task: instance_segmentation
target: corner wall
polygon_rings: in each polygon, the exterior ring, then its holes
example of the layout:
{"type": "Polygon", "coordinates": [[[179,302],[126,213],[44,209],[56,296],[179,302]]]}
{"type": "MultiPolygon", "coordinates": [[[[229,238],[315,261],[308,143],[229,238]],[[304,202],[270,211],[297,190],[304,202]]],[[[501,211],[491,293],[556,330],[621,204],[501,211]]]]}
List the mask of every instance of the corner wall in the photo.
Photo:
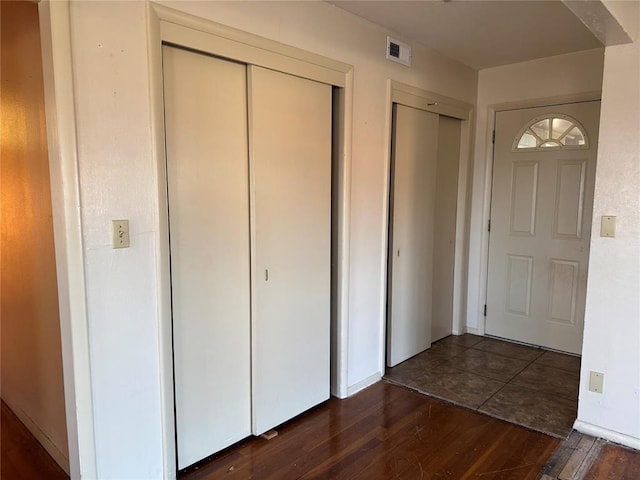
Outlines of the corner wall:
{"type": "Polygon", "coordinates": [[[44,105],[44,94],[37,4],[32,2],[0,2],[1,30],[2,111],[0,156],[2,160],[0,187],[1,195],[1,363],[1,397],[62,468],[69,471],[56,274],[44,105]]]}
{"type": "Polygon", "coordinates": [[[640,449],[640,40],[632,44],[606,47],[605,54],[601,117],[588,280],[584,338],[577,429],[640,449]],[[616,215],[616,238],[599,237],[602,215],[616,215]],[[605,374],[603,394],[588,391],[590,370],[605,374]]]}

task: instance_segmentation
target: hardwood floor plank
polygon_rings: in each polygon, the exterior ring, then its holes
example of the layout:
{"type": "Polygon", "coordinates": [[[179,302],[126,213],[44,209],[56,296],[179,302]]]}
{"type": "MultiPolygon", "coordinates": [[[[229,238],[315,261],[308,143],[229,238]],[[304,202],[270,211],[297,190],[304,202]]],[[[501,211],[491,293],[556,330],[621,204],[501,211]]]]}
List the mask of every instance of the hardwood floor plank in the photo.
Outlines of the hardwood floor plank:
{"type": "Polygon", "coordinates": [[[632,450],[612,444],[606,444],[602,448],[596,460],[585,477],[585,480],[600,480],[604,479],[611,480],[636,480],[640,478],[640,452],[632,450]]]}
{"type": "MultiPolygon", "coordinates": [[[[332,399],[278,428],[278,436],[270,440],[252,437],[180,474],[180,478],[190,480],[234,479],[284,480],[295,479],[359,480],[415,479],[462,480],[516,480],[555,479],[585,436],[571,435],[562,449],[555,450],[561,442],[555,438],[422,395],[400,386],[380,382],[347,400],[332,399]]],[[[68,478],[3,402],[2,407],[0,476],[3,480],[60,479],[68,478]]],[[[640,453],[599,440],[604,445],[595,461],[584,478],[588,480],[635,480],[640,478],[640,453]]]]}
{"type": "Polygon", "coordinates": [[[450,479],[535,479],[547,460],[559,443],[557,439],[416,393],[406,388],[380,382],[353,397],[343,400],[332,399],[308,413],[278,428],[278,436],[268,441],[260,438],[250,438],[215,457],[209,462],[183,472],[181,478],[190,480],[219,478],[280,480],[295,479],[370,480],[435,478],[450,479]]]}
{"type": "Polygon", "coordinates": [[[1,401],[0,426],[0,479],[5,480],[61,480],[69,478],[66,474],[13,413],[5,403],[1,401]]]}
{"type": "Polygon", "coordinates": [[[575,450],[569,458],[566,464],[558,476],[558,480],[571,480],[587,457],[588,453],[595,443],[596,439],[585,435],[579,442],[575,450]]]}

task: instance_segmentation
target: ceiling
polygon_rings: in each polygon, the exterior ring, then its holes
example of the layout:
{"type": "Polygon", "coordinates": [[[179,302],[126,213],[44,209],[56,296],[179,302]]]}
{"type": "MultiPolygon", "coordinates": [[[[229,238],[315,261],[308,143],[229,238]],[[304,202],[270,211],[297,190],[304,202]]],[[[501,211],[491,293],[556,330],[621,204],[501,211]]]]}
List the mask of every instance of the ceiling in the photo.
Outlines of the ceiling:
{"type": "Polygon", "coordinates": [[[548,1],[513,0],[509,1],[460,0],[446,1],[424,0],[420,1],[330,1],[330,3],[399,34],[399,40],[409,43],[420,43],[476,69],[480,69],[584,50],[602,47],[602,45],[571,11],[560,0],[548,1]]]}

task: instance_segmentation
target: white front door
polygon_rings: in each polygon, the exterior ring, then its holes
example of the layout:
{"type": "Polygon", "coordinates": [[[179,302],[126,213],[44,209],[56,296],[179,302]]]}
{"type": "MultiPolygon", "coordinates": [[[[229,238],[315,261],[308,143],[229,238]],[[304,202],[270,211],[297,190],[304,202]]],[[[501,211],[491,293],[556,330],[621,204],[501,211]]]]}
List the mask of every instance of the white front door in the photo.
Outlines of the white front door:
{"type": "Polygon", "coordinates": [[[600,102],[586,102],[573,104],[497,112],[496,121],[489,250],[486,332],[491,335],[574,353],[581,353],[598,131],[600,102]]]}

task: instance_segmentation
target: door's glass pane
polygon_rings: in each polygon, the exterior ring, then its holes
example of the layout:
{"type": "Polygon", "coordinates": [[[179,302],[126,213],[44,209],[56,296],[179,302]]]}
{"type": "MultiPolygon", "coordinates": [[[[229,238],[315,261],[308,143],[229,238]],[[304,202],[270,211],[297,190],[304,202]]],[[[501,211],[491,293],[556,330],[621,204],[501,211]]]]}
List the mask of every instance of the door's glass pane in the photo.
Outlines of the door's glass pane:
{"type": "Polygon", "coordinates": [[[542,139],[546,139],[550,138],[550,119],[547,118],[538,122],[531,126],[531,130],[542,139]]]}
{"type": "Polygon", "coordinates": [[[573,146],[578,146],[585,145],[585,140],[583,134],[578,127],[574,127],[562,140],[562,145],[573,146]]]}
{"type": "Polygon", "coordinates": [[[557,139],[573,125],[573,123],[565,119],[561,118],[554,118],[552,121],[552,131],[551,138],[557,139]]]}
{"type": "Polygon", "coordinates": [[[517,147],[518,149],[535,148],[537,145],[537,140],[535,136],[531,133],[529,132],[525,132],[521,137],[518,143],[517,147]]]}
{"type": "Polygon", "coordinates": [[[514,143],[514,150],[538,149],[543,148],[562,148],[567,146],[578,147],[587,147],[587,140],[584,132],[579,125],[578,122],[570,117],[562,115],[556,116],[551,115],[544,118],[539,117],[533,120],[527,125],[523,126],[521,133],[514,143]]]}

